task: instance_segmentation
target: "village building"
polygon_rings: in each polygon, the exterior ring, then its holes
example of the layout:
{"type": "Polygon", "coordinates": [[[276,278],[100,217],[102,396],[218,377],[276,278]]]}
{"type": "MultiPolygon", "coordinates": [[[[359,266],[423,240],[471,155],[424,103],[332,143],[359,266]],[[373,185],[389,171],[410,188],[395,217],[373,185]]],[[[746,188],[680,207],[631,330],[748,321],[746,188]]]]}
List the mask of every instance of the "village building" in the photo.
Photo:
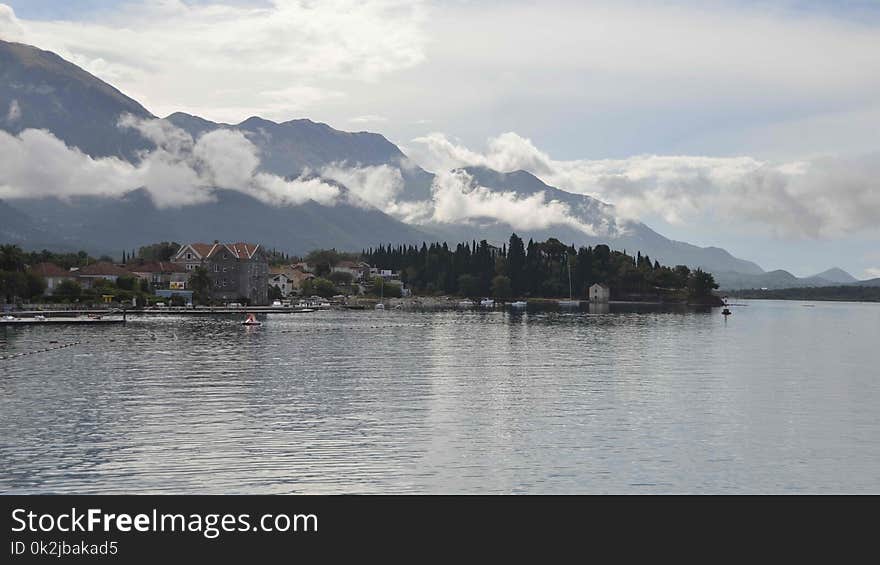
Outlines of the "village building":
{"type": "Polygon", "coordinates": [[[94,288],[96,283],[103,280],[115,283],[119,277],[132,276],[130,272],[109,262],[97,262],[80,268],[76,271],[70,273],[75,274],[82,287],[86,289],[94,288]]]}
{"type": "Polygon", "coordinates": [[[43,278],[46,284],[46,294],[52,295],[60,284],[65,280],[76,281],[76,273],[64,269],[52,263],[44,262],[30,267],[31,272],[43,278]]]}
{"type": "Polygon", "coordinates": [[[291,279],[290,273],[291,269],[288,267],[271,267],[269,275],[269,283],[270,287],[277,287],[279,290],[282,297],[287,298],[295,291],[293,282],[291,279]]]}
{"type": "Polygon", "coordinates": [[[169,290],[186,290],[189,274],[183,264],[166,261],[157,261],[134,265],[129,266],[131,273],[140,279],[148,281],[154,290],[162,289],[169,290]]]}
{"type": "Polygon", "coordinates": [[[307,281],[315,278],[314,274],[305,270],[295,264],[288,274],[293,289],[296,294],[301,294],[304,283],[307,281]]]}
{"type": "Polygon", "coordinates": [[[350,274],[354,282],[364,282],[369,276],[371,268],[369,264],[361,261],[347,261],[342,261],[332,267],[331,268],[331,272],[340,272],[350,274]]]}
{"type": "Polygon", "coordinates": [[[600,283],[596,283],[589,287],[589,298],[590,302],[601,303],[607,303],[610,299],[610,289],[607,285],[600,283]]]}
{"type": "Polygon", "coordinates": [[[244,243],[220,243],[216,240],[213,244],[193,243],[183,245],[172,259],[173,263],[182,265],[190,273],[199,267],[204,267],[211,281],[211,298],[219,302],[236,302],[245,299],[249,305],[267,305],[269,280],[268,255],[260,244],[244,243]]]}

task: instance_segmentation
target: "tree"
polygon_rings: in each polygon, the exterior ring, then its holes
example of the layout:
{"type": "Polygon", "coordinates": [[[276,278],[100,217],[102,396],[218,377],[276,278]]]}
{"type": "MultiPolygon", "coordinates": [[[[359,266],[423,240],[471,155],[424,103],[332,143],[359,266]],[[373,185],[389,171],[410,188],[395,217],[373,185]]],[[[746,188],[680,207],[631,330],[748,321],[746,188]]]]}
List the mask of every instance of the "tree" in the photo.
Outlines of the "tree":
{"type": "Polygon", "coordinates": [[[18,272],[24,270],[24,254],[20,247],[16,245],[6,244],[4,245],[0,245],[0,270],[5,271],[13,271],[18,272]]]}
{"type": "Polygon", "coordinates": [[[26,279],[26,292],[22,294],[28,298],[33,298],[42,296],[46,289],[46,283],[44,279],[32,272],[25,273],[26,279]]]}
{"type": "Polygon", "coordinates": [[[181,246],[175,242],[161,242],[142,247],[138,251],[138,258],[144,261],[169,261],[177,253],[181,246]]]}
{"type": "Polygon", "coordinates": [[[476,297],[480,295],[480,291],[479,280],[471,274],[463,274],[458,277],[458,284],[459,294],[466,297],[476,297]]]}
{"type": "Polygon", "coordinates": [[[306,257],[306,262],[311,266],[314,273],[319,277],[328,275],[332,271],[332,267],[349,256],[347,254],[343,254],[334,249],[318,249],[310,252],[306,257]]]}
{"type": "Polygon", "coordinates": [[[188,284],[190,289],[193,290],[193,297],[196,302],[203,305],[208,303],[211,298],[211,290],[212,282],[208,272],[204,267],[197,267],[190,276],[188,284]]]}
{"type": "Polygon", "coordinates": [[[493,297],[498,299],[507,300],[512,297],[511,279],[509,277],[498,275],[492,279],[491,290],[493,297]]]}
{"type": "Polygon", "coordinates": [[[117,278],[116,285],[119,289],[133,291],[131,290],[135,290],[135,287],[138,281],[134,276],[121,276],[117,278]]]}
{"type": "Polygon", "coordinates": [[[718,288],[719,285],[715,282],[713,275],[698,268],[690,274],[687,286],[689,298],[704,298],[711,295],[712,291],[718,288]]]}
{"type": "Polygon", "coordinates": [[[324,278],[318,277],[310,280],[313,294],[326,298],[332,297],[337,293],[337,289],[331,281],[324,278]]]}
{"type": "Polygon", "coordinates": [[[518,296],[522,294],[524,290],[526,258],[526,254],[523,240],[514,233],[510,236],[507,254],[507,273],[510,279],[512,293],[518,296]]]}
{"type": "Polygon", "coordinates": [[[278,285],[269,285],[268,292],[268,296],[269,300],[281,300],[283,297],[282,291],[278,285]]]}
{"type": "Polygon", "coordinates": [[[54,295],[62,298],[71,299],[79,298],[82,293],[82,287],[78,282],[68,279],[64,279],[55,289],[54,295]]]}
{"type": "Polygon", "coordinates": [[[382,295],[387,298],[400,298],[402,295],[402,289],[400,284],[392,282],[384,282],[382,295]]]}
{"type": "Polygon", "coordinates": [[[26,285],[26,278],[23,273],[12,271],[0,271],[0,295],[5,303],[14,302],[16,298],[24,294],[26,285]]]}
{"type": "Polygon", "coordinates": [[[342,271],[333,271],[326,277],[331,281],[337,285],[350,285],[354,278],[352,274],[348,272],[342,271]]]}

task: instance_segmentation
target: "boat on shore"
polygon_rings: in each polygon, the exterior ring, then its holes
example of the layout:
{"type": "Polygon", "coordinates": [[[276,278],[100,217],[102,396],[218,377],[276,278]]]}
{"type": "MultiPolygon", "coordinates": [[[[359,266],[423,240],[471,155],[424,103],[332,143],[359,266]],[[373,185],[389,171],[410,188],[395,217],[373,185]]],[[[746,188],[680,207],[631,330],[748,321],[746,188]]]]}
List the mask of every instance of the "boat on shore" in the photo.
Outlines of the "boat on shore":
{"type": "Polygon", "coordinates": [[[522,309],[527,307],[527,302],[525,301],[517,301],[510,303],[510,306],[515,309],[522,309]]]}
{"type": "Polygon", "coordinates": [[[480,301],[480,306],[484,308],[493,308],[495,304],[494,300],[489,298],[485,298],[480,301]]]}

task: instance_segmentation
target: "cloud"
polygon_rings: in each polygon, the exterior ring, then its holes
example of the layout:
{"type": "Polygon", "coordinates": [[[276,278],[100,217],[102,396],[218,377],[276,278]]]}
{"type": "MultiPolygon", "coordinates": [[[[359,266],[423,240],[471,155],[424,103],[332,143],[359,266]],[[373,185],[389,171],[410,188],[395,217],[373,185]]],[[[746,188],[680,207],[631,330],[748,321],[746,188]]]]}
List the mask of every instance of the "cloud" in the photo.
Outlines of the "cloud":
{"type": "Polygon", "coordinates": [[[21,109],[17,99],[11,101],[6,117],[6,123],[12,124],[20,120],[21,116],[21,109]]]}
{"type": "Polygon", "coordinates": [[[522,136],[510,132],[490,139],[484,152],[473,151],[437,133],[415,139],[409,156],[430,170],[447,170],[455,167],[481,165],[505,172],[522,169],[531,172],[549,184],[576,193],[586,194],[613,204],[619,219],[636,219],[655,214],[671,224],[682,224],[704,217],[728,223],[741,221],[760,226],[779,236],[820,238],[834,237],[875,229],[880,212],[880,161],[875,154],[852,158],[829,157],[777,163],[763,161],[749,157],[654,156],[648,155],[615,160],[555,160],[522,136]]]}
{"type": "Polygon", "coordinates": [[[876,278],[880,278],[880,267],[865,268],[865,278],[868,279],[876,278]]]}
{"type": "MultiPolygon", "coordinates": [[[[422,3],[399,0],[324,0],[320,2],[279,0],[254,4],[213,1],[193,3],[174,0],[161,2],[131,1],[95,13],[88,21],[28,20],[18,35],[25,34],[27,42],[49,49],[122,88],[157,113],[167,114],[180,109],[200,108],[199,114],[215,120],[235,123],[256,113],[268,118],[285,119],[321,103],[336,101],[346,95],[330,83],[372,84],[388,74],[415,66],[425,59],[424,10],[422,3]]],[[[0,34],[16,20],[11,9],[0,3],[0,34]]]]}
{"type": "Polygon", "coordinates": [[[377,166],[351,167],[344,163],[337,163],[321,169],[320,176],[346,186],[349,192],[348,203],[364,208],[375,208],[408,224],[422,224],[432,221],[433,209],[433,201],[403,201],[399,200],[406,186],[400,168],[384,165],[377,166]]]}
{"type": "Polygon", "coordinates": [[[404,181],[399,169],[388,165],[360,167],[348,167],[343,163],[338,163],[323,168],[319,173],[322,177],[335,181],[347,187],[353,196],[352,203],[357,205],[375,207],[388,213],[392,212],[398,196],[404,189],[404,181]]]}
{"type": "Polygon", "coordinates": [[[380,115],[371,114],[366,115],[358,116],[349,119],[349,122],[356,123],[369,123],[386,122],[389,120],[385,117],[380,115]]]}
{"type": "Polygon", "coordinates": [[[568,205],[555,200],[547,201],[543,192],[523,197],[512,191],[493,191],[486,187],[478,185],[470,174],[463,170],[442,171],[435,176],[432,189],[433,195],[433,213],[431,220],[440,223],[464,223],[488,219],[506,223],[519,230],[531,230],[544,229],[557,225],[563,225],[575,228],[589,235],[596,235],[597,231],[594,226],[584,223],[574,217],[568,205]]]}
{"type": "Polygon", "coordinates": [[[50,196],[67,197],[89,195],[118,197],[141,187],[146,189],[158,207],[175,207],[213,201],[215,189],[237,190],[272,205],[300,205],[311,200],[326,205],[334,205],[341,193],[339,188],[317,178],[300,177],[292,180],[258,171],[260,162],[257,148],[241,132],[223,129],[210,132],[194,139],[184,131],[163,120],[140,120],[129,115],[120,118],[119,127],[135,129],[156,145],[155,149],[143,152],[138,163],[134,164],[112,157],[95,159],[74,148],[69,147],[46,130],[26,129],[16,136],[0,131],[0,198],[28,198],[50,196]]]}
{"type": "Polygon", "coordinates": [[[439,223],[443,224],[470,223],[488,220],[507,223],[519,230],[545,229],[557,225],[573,227],[589,235],[597,235],[597,228],[576,218],[567,204],[554,200],[548,200],[543,192],[523,197],[512,191],[495,191],[477,184],[472,176],[463,170],[443,171],[434,177],[430,200],[414,201],[401,200],[405,195],[405,182],[400,169],[389,165],[358,167],[349,167],[344,162],[321,168],[320,176],[340,183],[350,191],[349,202],[358,206],[376,208],[406,223],[413,224],[439,223]]]}
{"type": "Polygon", "coordinates": [[[25,32],[23,27],[17,18],[12,8],[5,4],[0,3],[0,38],[9,41],[20,41],[25,37],[25,32]]]}

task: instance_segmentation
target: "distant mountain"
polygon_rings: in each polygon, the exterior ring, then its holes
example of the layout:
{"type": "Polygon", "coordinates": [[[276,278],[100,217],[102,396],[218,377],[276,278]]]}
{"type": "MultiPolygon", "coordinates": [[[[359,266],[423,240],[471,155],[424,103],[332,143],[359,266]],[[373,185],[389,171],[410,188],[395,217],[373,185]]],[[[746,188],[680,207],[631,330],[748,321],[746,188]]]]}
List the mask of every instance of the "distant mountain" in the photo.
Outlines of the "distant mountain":
{"type": "Polygon", "coordinates": [[[0,242],[11,242],[15,243],[24,242],[35,242],[47,237],[47,234],[43,232],[29,216],[6,202],[0,200],[0,242]]]}
{"type": "Polygon", "coordinates": [[[132,160],[137,152],[152,145],[134,130],[122,130],[117,127],[119,117],[126,113],[142,118],[153,118],[152,114],[134,100],[127,97],[115,88],[55,54],[26,45],[0,40],[0,128],[14,134],[28,128],[49,130],[58,138],[94,157],[115,156],[132,160]]]}
{"type": "MultiPolygon", "coordinates": [[[[776,270],[758,274],[750,274],[721,271],[717,271],[713,273],[721,289],[728,290],[753,289],[785,289],[809,287],[827,287],[848,284],[859,283],[854,277],[851,281],[837,281],[818,276],[799,278],[784,270],[776,270]]],[[[835,268],[828,271],[834,275],[835,268]]]]}
{"type": "Polygon", "coordinates": [[[859,286],[876,287],[880,287],[880,277],[877,278],[859,281],[852,284],[859,286]]]}
{"type": "Polygon", "coordinates": [[[279,123],[253,116],[238,124],[226,124],[214,122],[195,116],[179,112],[164,118],[194,137],[219,129],[229,129],[243,132],[260,150],[261,170],[285,177],[296,177],[307,171],[319,171],[325,166],[344,163],[350,166],[372,166],[387,165],[399,168],[407,190],[402,201],[430,200],[433,175],[409,162],[399,148],[380,134],[365,132],[346,132],[337,130],[326,124],[300,119],[279,123]]]}
{"type": "MultiPolygon", "coordinates": [[[[216,191],[216,202],[193,205],[181,208],[157,209],[146,190],[136,190],[119,199],[92,197],[76,197],[66,201],[54,198],[16,200],[11,212],[38,219],[31,226],[56,234],[55,246],[85,248],[100,253],[120,254],[122,250],[134,248],[149,242],[174,241],[250,240],[295,253],[303,253],[319,247],[355,250],[391,241],[415,243],[430,238],[424,231],[394,220],[376,209],[364,209],[341,203],[334,206],[325,206],[312,202],[297,206],[271,206],[238,191],[216,191]]],[[[30,247],[38,247],[20,238],[9,238],[30,247]]]]}
{"type": "Polygon", "coordinates": [[[856,278],[840,268],[835,267],[814,275],[811,278],[826,280],[835,283],[844,284],[855,283],[859,281],[856,278]]]}
{"type": "MultiPolygon", "coordinates": [[[[136,190],[120,198],[76,197],[63,200],[56,198],[29,198],[7,201],[0,209],[0,238],[27,246],[84,247],[92,251],[113,252],[160,240],[248,239],[293,252],[302,252],[318,246],[354,250],[377,244],[421,241],[485,239],[501,244],[514,231],[524,238],[545,239],[552,236],[577,245],[602,243],[634,253],[640,251],[665,264],[685,264],[715,272],[726,271],[758,275],[764,272],[756,264],[736,258],[720,248],[704,248],[667,239],[642,223],[617,224],[611,206],[589,197],[560,190],[523,171],[503,173],[483,168],[466,169],[480,185],[499,191],[515,192],[520,198],[544,191],[547,200],[563,201],[581,222],[605,226],[598,236],[589,236],[577,228],[555,224],[545,229],[523,230],[488,217],[458,224],[409,225],[378,210],[353,205],[341,201],[330,207],[311,202],[300,206],[271,206],[240,192],[217,191],[216,202],[159,210],[144,190],[136,190]]],[[[69,145],[97,158],[113,156],[137,163],[140,153],[155,146],[134,129],[117,127],[120,116],[128,113],[140,118],[155,118],[147,109],[112,86],[50,52],[25,45],[0,41],[0,129],[16,134],[27,128],[46,129],[69,145]]],[[[277,123],[254,116],[238,124],[221,124],[188,114],[174,112],[165,120],[196,137],[219,128],[242,131],[260,152],[260,170],[287,178],[319,174],[327,165],[396,167],[405,181],[400,203],[430,201],[434,175],[410,163],[403,151],[380,134],[365,132],[345,132],[305,119],[277,123]]]]}
{"type": "MultiPolygon", "coordinates": [[[[759,274],[764,272],[757,264],[736,258],[723,249],[712,247],[703,248],[682,242],[674,241],[662,236],[641,222],[632,222],[622,225],[617,222],[613,213],[613,207],[589,196],[570,193],[548,185],[532,174],[522,170],[509,173],[501,173],[484,167],[469,167],[465,169],[479,185],[501,191],[513,190],[522,197],[544,192],[546,200],[557,200],[568,205],[574,216],[585,224],[601,226],[607,226],[608,235],[589,236],[574,227],[554,225],[544,230],[514,230],[510,225],[494,222],[481,223],[477,231],[485,237],[501,240],[506,239],[512,231],[539,240],[554,236],[565,242],[594,245],[600,243],[606,243],[618,249],[624,249],[634,254],[637,250],[667,265],[684,264],[714,272],[718,270],[736,271],[751,274],[759,274]]],[[[468,228],[455,228],[460,232],[468,228]]]]}

